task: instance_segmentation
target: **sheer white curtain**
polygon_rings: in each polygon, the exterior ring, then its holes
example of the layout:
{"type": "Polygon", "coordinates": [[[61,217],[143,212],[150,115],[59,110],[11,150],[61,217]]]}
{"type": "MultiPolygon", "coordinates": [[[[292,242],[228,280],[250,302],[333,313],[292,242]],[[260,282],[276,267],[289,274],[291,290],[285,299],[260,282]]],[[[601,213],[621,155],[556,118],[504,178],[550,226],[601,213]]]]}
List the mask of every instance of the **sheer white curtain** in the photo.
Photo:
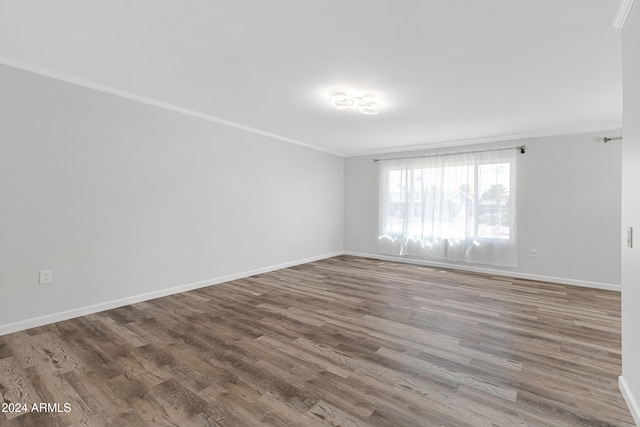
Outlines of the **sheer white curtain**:
{"type": "Polygon", "coordinates": [[[417,158],[380,161],[380,218],[379,249],[380,253],[419,259],[486,264],[497,266],[517,266],[517,250],[515,225],[516,215],[516,172],[517,150],[509,149],[433,156],[417,158]]]}

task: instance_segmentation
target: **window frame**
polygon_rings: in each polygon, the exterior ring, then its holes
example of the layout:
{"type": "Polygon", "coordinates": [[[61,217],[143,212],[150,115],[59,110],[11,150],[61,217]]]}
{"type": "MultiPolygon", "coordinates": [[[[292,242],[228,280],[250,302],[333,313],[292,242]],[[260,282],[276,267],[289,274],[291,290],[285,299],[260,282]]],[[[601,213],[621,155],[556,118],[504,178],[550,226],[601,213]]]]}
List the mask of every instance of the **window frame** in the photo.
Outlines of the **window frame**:
{"type": "MultiPolygon", "coordinates": [[[[516,189],[517,171],[515,164],[516,160],[513,158],[504,158],[500,159],[492,159],[480,160],[467,165],[474,168],[472,216],[473,230],[473,235],[468,238],[480,242],[492,242],[515,243],[516,239],[516,221],[514,213],[516,206],[515,187],[516,189]],[[478,237],[480,198],[479,189],[480,185],[479,178],[479,171],[481,166],[486,165],[497,165],[501,164],[509,164],[509,197],[507,205],[509,213],[509,238],[483,237],[478,237]]],[[[379,214],[380,212],[379,225],[380,234],[397,237],[403,235],[404,231],[390,231],[388,226],[389,222],[389,204],[388,200],[390,192],[389,189],[391,172],[396,171],[402,172],[408,170],[407,184],[413,189],[417,169],[426,169],[417,165],[414,167],[404,166],[382,165],[381,170],[381,184],[385,190],[386,198],[381,196],[379,214]]],[[[459,239],[459,237],[453,236],[429,236],[433,239],[459,239]]]]}

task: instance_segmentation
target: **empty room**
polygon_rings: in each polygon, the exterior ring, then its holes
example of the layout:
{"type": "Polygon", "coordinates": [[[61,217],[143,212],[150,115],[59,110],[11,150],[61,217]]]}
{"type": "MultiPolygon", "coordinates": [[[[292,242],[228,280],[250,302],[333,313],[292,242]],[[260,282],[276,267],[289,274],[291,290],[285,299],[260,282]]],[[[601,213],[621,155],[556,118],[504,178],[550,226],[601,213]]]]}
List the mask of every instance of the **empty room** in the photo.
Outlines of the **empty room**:
{"type": "Polygon", "coordinates": [[[34,1],[0,0],[0,426],[640,426],[640,5],[635,0],[344,0],[34,1]]]}

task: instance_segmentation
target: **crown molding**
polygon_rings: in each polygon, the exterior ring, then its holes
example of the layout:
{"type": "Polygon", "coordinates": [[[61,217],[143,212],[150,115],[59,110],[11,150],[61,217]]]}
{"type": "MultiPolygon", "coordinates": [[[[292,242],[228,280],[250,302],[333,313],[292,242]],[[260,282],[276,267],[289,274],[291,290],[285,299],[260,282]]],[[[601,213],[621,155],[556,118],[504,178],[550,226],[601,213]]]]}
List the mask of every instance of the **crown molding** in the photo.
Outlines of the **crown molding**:
{"type": "MultiPolygon", "coordinates": [[[[612,123],[603,125],[590,127],[574,127],[550,129],[517,134],[500,135],[470,139],[447,141],[408,146],[381,149],[375,150],[344,153],[344,157],[356,157],[374,155],[378,155],[435,149],[489,143],[505,141],[515,141],[523,139],[586,134],[613,132],[619,132],[622,127],[622,123],[612,123]]],[[[603,139],[599,138],[600,142],[603,139]]]]}
{"type": "Polygon", "coordinates": [[[621,0],[620,4],[616,13],[613,23],[613,27],[618,29],[622,29],[624,25],[626,19],[629,13],[634,2],[634,0],[621,0]]]}
{"type": "MultiPolygon", "coordinates": [[[[0,65],[4,65],[50,78],[145,104],[248,132],[281,141],[297,145],[343,158],[394,153],[468,145],[551,136],[557,136],[618,130],[622,128],[622,123],[613,123],[591,127],[583,127],[552,129],[515,134],[501,135],[468,139],[443,141],[407,146],[382,148],[378,149],[348,152],[337,152],[268,132],[223,119],[204,113],[129,92],[64,73],[58,72],[36,65],[0,55],[0,65]]],[[[617,17],[625,4],[626,10],[622,19],[623,25],[634,0],[622,0],[617,17]]]]}
{"type": "Polygon", "coordinates": [[[177,105],[164,102],[151,98],[115,88],[110,86],[83,79],[72,75],[51,70],[50,69],[4,56],[0,56],[0,65],[4,65],[50,78],[123,98],[193,117],[277,140],[301,146],[318,151],[342,157],[345,156],[343,154],[324,149],[320,147],[251,127],[193,110],[177,105]]]}

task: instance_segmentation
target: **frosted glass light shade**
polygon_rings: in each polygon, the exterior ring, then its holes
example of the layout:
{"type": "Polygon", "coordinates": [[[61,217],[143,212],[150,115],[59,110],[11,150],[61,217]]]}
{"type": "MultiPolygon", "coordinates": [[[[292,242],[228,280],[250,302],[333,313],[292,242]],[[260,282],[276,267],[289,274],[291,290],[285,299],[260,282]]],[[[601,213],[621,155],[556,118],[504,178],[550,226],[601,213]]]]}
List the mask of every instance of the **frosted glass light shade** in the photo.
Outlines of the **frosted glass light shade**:
{"type": "Polygon", "coordinates": [[[360,96],[351,96],[343,91],[335,91],[330,97],[330,103],[339,110],[354,110],[364,114],[371,115],[379,113],[379,107],[376,103],[374,94],[368,94],[360,96]]]}

